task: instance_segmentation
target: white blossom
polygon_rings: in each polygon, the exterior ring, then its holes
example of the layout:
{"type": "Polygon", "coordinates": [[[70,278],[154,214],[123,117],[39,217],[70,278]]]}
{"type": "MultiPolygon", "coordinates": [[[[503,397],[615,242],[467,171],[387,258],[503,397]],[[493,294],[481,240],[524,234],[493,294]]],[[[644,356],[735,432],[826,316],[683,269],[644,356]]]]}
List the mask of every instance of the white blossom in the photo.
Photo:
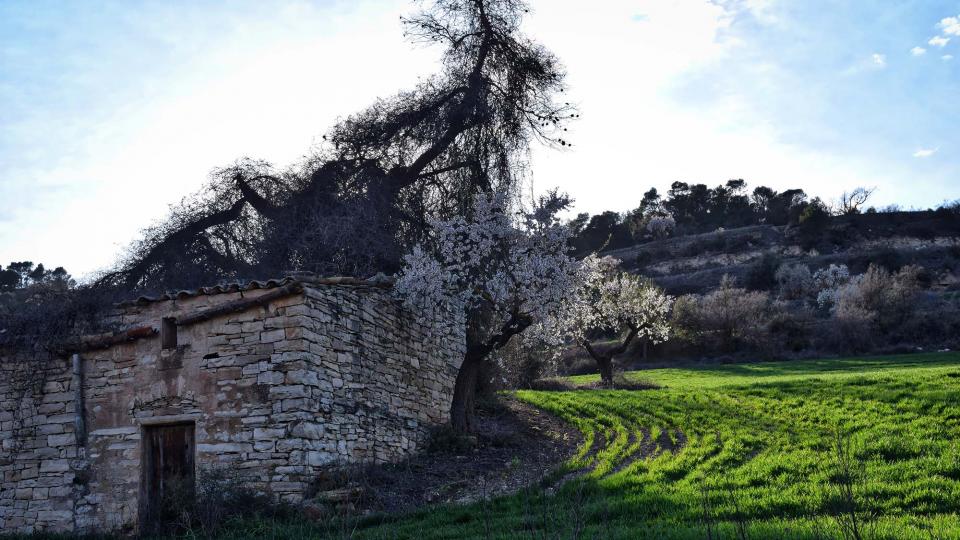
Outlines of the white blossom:
{"type": "Polygon", "coordinates": [[[839,294],[838,288],[828,288],[820,291],[818,294],[816,300],[818,307],[822,309],[830,309],[835,303],[839,294]]]}
{"type": "Polygon", "coordinates": [[[568,204],[565,198],[552,194],[539,200],[530,211],[509,212],[510,205],[505,196],[478,196],[469,217],[431,220],[431,236],[404,258],[404,266],[398,277],[395,289],[404,301],[412,304],[459,305],[468,309],[482,306],[492,311],[491,327],[497,327],[512,316],[521,315],[535,321],[543,319],[556,312],[579,280],[582,264],[569,255],[570,230],[557,219],[557,212],[568,204]]]}
{"type": "Polygon", "coordinates": [[[796,300],[804,298],[810,293],[813,288],[813,277],[808,267],[803,264],[784,264],[779,267],[775,274],[775,279],[779,285],[781,297],[788,300],[796,300]]]}
{"type": "Polygon", "coordinates": [[[669,215],[657,215],[650,218],[646,226],[646,231],[656,238],[664,238],[670,236],[673,232],[676,226],[675,219],[669,215]]]}
{"type": "Polygon", "coordinates": [[[824,309],[829,309],[833,307],[839,297],[841,289],[851,282],[851,277],[847,266],[832,264],[828,267],[817,271],[813,276],[813,283],[816,290],[818,291],[816,301],[819,308],[824,309]]]}
{"type": "Polygon", "coordinates": [[[850,273],[848,267],[842,264],[840,265],[830,264],[830,267],[819,270],[813,275],[814,285],[818,290],[832,289],[845,284],[850,280],[850,273]]]}
{"type": "Polygon", "coordinates": [[[670,333],[669,316],[673,299],[642,278],[619,270],[620,261],[615,258],[590,256],[585,259],[581,268],[578,287],[569,295],[557,315],[542,322],[539,331],[555,342],[569,340],[579,343],[589,340],[590,336],[605,333],[635,333],[635,337],[657,343],[665,341],[670,333]]]}

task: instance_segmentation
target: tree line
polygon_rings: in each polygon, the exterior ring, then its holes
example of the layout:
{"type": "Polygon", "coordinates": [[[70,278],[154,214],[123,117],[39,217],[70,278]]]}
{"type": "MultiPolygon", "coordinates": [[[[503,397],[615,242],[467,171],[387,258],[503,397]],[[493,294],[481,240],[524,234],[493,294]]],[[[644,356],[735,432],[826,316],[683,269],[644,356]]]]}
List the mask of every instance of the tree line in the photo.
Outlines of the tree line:
{"type": "Polygon", "coordinates": [[[70,288],[74,283],[69,273],[62,267],[57,267],[52,270],[48,269],[41,263],[36,265],[31,261],[22,261],[18,262],[12,262],[5,268],[0,264],[0,292],[10,292],[20,289],[24,289],[33,285],[52,284],[70,288]]]}
{"type": "Polygon", "coordinates": [[[818,197],[810,198],[804,190],[796,188],[779,191],[767,186],[758,186],[751,190],[743,179],[733,179],[711,188],[704,184],[690,184],[678,181],[673,183],[664,196],[654,187],[644,194],[638,207],[625,213],[607,211],[594,215],[582,213],[569,222],[575,236],[573,243],[578,253],[584,254],[606,249],[616,249],[672,234],[692,234],[724,228],[731,228],[762,224],[777,225],[794,225],[804,221],[834,214],[858,214],[874,191],[866,188],[858,188],[844,193],[836,203],[828,203],[818,197]]]}

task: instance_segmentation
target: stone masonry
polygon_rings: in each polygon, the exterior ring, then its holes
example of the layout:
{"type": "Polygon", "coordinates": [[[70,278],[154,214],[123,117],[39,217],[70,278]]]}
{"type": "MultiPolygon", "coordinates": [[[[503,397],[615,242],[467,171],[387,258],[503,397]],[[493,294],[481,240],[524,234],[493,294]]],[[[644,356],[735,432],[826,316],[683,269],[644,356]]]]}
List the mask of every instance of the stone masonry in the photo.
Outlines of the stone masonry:
{"type": "Polygon", "coordinates": [[[184,292],[155,299],[145,298],[121,308],[117,316],[124,339],[88,340],[77,355],[49,359],[9,354],[0,359],[0,528],[3,532],[136,530],[142,503],[143,431],[150,426],[188,422],[195,427],[195,468],[227,467],[240,472],[252,487],[283,501],[298,503],[320,469],[336,463],[393,461],[416,451],[432,427],[446,422],[455,379],[465,348],[463,319],[451,312],[413,312],[397,303],[388,287],[373,282],[289,279],[184,292]],[[164,318],[175,321],[176,345],[163,349],[161,333],[164,318]]]}

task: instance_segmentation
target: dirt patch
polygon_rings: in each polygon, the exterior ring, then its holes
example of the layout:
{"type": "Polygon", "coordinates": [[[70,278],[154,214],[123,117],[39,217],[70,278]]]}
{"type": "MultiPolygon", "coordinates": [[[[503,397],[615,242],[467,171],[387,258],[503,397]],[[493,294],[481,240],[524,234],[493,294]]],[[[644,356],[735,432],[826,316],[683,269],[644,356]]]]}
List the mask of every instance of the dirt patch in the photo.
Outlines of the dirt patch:
{"type": "Polygon", "coordinates": [[[315,486],[317,502],[363,513],[378,512],[392,513],[409,511],[432,504],[469,502],[489,497],[509,494],[541,481],[575,453],[582,438],[576,429],[549,414],[511,398],[503,398],[497,405],[478,411],[475,435],[457,439],[445,434],[438,436],[427,452],[396,464],[343,468],[331,471],[318,479],[315,486]]]}

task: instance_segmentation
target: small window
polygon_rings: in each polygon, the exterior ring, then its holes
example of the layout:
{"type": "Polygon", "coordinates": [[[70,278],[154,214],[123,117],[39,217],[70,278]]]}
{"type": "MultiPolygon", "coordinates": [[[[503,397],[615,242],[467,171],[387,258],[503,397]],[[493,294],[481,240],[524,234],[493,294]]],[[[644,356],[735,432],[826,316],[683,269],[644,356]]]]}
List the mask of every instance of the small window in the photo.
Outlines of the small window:
{"type": "Polygon", "coordinates": [[[163,350],[172,349],[176,349],[177,345],[177,328],[176,319],[171,317],[163,318],[161,322],[161,345],[163,350]]]}

